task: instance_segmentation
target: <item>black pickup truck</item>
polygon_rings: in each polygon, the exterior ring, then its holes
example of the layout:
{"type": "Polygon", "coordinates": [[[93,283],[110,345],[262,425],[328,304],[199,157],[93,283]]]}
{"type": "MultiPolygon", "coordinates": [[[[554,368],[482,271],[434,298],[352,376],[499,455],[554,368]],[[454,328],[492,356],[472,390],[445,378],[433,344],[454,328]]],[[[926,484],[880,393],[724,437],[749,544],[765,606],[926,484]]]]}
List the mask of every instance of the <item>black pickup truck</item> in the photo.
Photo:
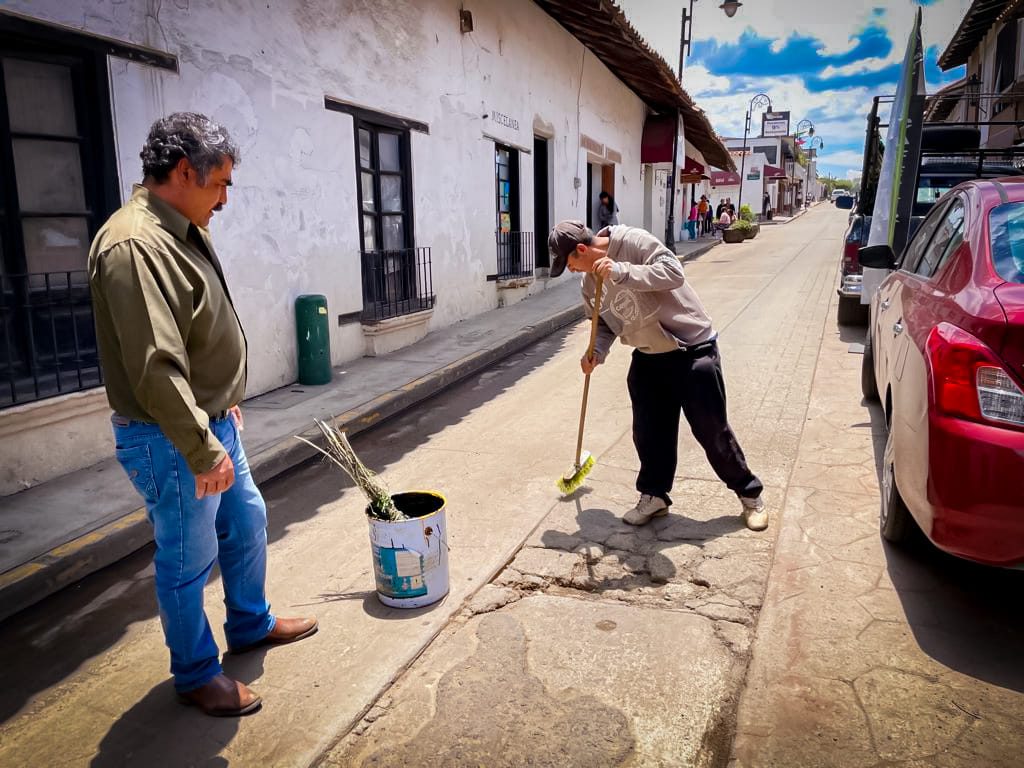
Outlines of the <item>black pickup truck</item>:
{"type": "MultiPolygon", "coordinates": [[[[1024,147],[993,149],[980,149],[981,133],[979,127],[944,123],[925,124],[922,129],[921,159],[917,171],[916,197],[913,203],[907,241],[920,222],[942,195],[963,181],[979,178],[995,178],[1024,175],[1024,147]]],[[[857,251],[868,241],[883,152],[882,131],[886,126],[879,121],[877,114],[879,97],[876,97],[869,123],[860,195],[844,236],[839,286],[838,323],[846,325],[867,323],[868,301],[862,301],[862,271],[857,251]]]]}

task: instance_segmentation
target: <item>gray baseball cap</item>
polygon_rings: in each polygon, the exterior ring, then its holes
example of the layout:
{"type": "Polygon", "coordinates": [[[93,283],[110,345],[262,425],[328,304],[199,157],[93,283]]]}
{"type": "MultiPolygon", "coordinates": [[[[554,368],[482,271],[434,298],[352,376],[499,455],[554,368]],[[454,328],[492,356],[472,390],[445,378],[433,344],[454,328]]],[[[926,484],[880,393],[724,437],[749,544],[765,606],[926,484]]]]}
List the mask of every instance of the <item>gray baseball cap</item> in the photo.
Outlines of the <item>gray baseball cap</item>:
{"type": "Polygon", "coordinates": [[[562,274],[566,266],[568,257],[576,248],[578,244],[587,242],[593,236],[584,223],[578,220],[564,220],[553,227],[549,235],[548,241],[549,253],[551,258],[550,277],[557,277],[562,274]]]}

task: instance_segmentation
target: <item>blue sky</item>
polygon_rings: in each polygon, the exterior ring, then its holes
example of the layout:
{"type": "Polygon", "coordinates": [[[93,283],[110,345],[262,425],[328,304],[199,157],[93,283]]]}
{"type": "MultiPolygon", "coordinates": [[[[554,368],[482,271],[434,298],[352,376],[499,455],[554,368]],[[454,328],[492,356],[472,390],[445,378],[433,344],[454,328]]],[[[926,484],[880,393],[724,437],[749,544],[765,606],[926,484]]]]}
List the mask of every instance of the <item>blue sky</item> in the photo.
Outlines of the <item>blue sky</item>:
{"type": "MultiPolygon", "coordinates": [[[[821,0],[799,3],[783,0],[747,0],[731,20],[719,8],[719,0],[695,0],[693,9],[692,44],[682,83],[722,136],[742,136],[744,114],[752,96],[762,91],[770,96],[775,110],[790,110],[793,127],[800,119],[810,119],[825,145],[819,152],[819,172],[843,178],[860,170],[866,116],[874,94],[893,94],[914,14],[922,6],[927,90],[932,91],[963,76],[962,68],[943,73],[936,63],[970,4],[969,0],[891,0],[887,2],[859,2],[855,0],[821,0]]],[[[619,4],[642,36],[674,66],[678,60],[679,26],[683,0],[619,0],[619,4]]],[[[752,126],[760,125],[759,115],[754,115],[752,126]]]]}

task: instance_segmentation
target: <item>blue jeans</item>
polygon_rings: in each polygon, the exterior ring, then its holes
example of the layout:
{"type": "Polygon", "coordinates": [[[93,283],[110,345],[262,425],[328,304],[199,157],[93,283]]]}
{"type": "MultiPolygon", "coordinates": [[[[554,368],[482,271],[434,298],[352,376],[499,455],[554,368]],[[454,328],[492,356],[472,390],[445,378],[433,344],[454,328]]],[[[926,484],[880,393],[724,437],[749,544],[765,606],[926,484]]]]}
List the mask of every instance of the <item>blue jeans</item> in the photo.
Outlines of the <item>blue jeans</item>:
{"type": "Polygon", "coordinates": [[[182,455],[155,424],[133,421],[126,424],[116,416],[113,427],[117,459],[144,500],[153,527],[156,547],[154,558],[157,599],[176,688],[180,693],[203,686],[221,671],[219,652],[203,608],[203,590],[215,560],[219,562],[227,609],[225,631],[229,647],[236,647],[259,641],[273,629],[275,621],[265,596],[267,508],[254,482],[234,420],[230,417],[210,421],[210,427],[234,463],[235,483],[224,493],[197,500],[195,478],[182,455]]]}

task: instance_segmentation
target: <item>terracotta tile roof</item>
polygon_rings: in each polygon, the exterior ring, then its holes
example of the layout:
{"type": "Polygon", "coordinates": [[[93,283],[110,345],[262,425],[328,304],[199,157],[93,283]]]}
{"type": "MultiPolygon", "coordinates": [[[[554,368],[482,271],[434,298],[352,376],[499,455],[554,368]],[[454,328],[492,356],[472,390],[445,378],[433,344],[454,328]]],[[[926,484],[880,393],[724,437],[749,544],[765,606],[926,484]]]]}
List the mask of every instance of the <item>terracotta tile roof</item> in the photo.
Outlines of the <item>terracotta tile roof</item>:
{"type": "Polygon", "coordinates": [[[1024,0],[974,0],[946,49],[938,59],[939,66],[944,71],[967,63],[970,55],[994,24],[1019,16],[1024,7],[1024,0]]]}
{"type": "Polygon", "coordinates": [[[672,112],[678,108],[683,116],[686,139],[702,153],[708,164],[725,169],[735,169],[732,158],[716,134],[704,112],[698,108],[679,83],[673,71],[663,57],[649,46],[630,23],[621,9],[611,0],[534,0],[539,6],[585,46],[617,77],[656,112],[672,112]]]}

